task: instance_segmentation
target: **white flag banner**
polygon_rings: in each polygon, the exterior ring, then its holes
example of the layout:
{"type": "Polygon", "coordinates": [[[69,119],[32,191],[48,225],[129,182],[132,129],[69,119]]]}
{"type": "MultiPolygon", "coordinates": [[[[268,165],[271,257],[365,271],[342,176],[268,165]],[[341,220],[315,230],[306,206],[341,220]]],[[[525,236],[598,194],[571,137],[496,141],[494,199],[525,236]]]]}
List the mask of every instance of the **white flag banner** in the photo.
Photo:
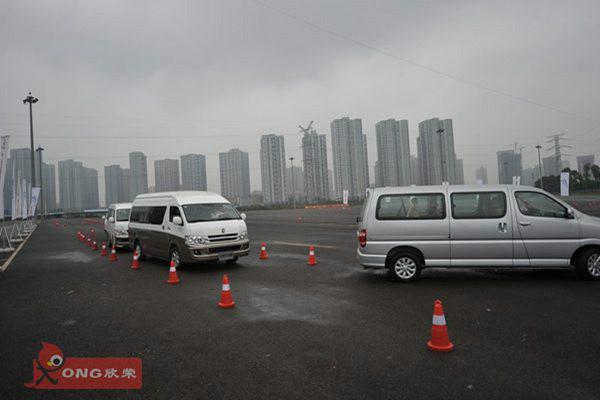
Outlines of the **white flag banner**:
{"type": "Polygon", "coordinates": [[[13,159],[13,166],[12,164],[13,169],[12,184],[12,193],[11,214],[11,219],[15,221],[18,217],[17,202],[17,192],[18,194],[17,186],[17,182],[18,182],[17,178],[15,165],[15,161],[13,159]]]}
{"type": "Polygon", "coordinates": [[[2,213],[2,219],[4,219],[4,212],[5,208],[4,201],[4,186],[8,156],[9,152],[9,143],[10,135],[0,136],[0,209],[2,213]]]}
{"type": "Polygon", "coordinates": [[[344,205],[348,205],[349,195],[349,191],[347,190],[343,190],[343,203],[344,205]]]}
{"type": "Polygon", "coordinates": [[[16,187],[16,194],[15,199],[16,197],[15,212],[15,219],[20,219],[22,215],[21,206],[22,208],[22,197],[23,193],[22,190],[22,180],[20,172],[17,173],[16,183],[14,184],[16,187]]]}
{"type": "Polygon", "coordinates": [[[31,196],[29,212],[29,216],[31,217],[35,216],[35,213],[38,202],[41,189],[40,187],[32,187],[31,190],[31,196]]]}
{"type": "Polygon", "coordinates": [[[513,176],[512,179],[512,184],[515,185],[520,185],[521,177],[522,176],[513,176]]]}
{"type": "Polygon", "coordinates": [[[21,218],[23,219],[27,219],[28,213],[28,184],[25,178],[22,178],[22,183],[21,188],[22,192],[21,201],[21,218]]]}
{"type": "Polygon", "coordinates": [[[560,177],[560,192],[561,196],[569,196],[569,187],[570,173],[568,172],[561,172],[560,177]]]}
{"type": "Polygon", "coordinates": [[[478,185],[483,185],[483,180],[480,178],[478,178],[476,182],[477,184],[478,185]]]}

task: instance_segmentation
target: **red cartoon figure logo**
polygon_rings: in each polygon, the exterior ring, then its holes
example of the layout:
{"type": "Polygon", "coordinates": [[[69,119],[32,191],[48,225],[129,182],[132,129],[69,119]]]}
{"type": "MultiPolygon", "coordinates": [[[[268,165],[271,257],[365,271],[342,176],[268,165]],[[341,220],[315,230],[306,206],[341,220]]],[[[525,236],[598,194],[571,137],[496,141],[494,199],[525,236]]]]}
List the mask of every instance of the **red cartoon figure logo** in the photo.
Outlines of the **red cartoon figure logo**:
{"type": "Polygon", "coordinates": [[[58,382],[58,376],[59,370],[64,366],[64,356],[62,350],[57,346],[50,343],[42,342],[42,348],[39,352],[37,357],[34,361],[34,382],[29,383],[25,383],[25,386],[31,388],[40,385],[45,380],[46,380],[55,386],[58,382]]]}

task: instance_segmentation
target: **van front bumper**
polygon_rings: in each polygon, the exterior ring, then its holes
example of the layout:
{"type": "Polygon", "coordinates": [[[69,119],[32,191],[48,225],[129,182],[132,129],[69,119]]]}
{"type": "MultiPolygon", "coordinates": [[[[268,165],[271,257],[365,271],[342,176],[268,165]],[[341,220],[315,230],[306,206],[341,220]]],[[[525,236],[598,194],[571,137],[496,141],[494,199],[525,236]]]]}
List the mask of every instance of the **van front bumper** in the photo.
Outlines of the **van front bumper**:
{"type": "Polygon", "coordinates": [[[240,240],[227,242],[221,242],[217,244],[210,244],[192,247],[186,247],[186,253],[184,257],[184,262],[212,261],[216,261],[220,259],[235,258],[246,256],[249,254],[249,239],[240,240]]]}
{"type": "Polygon", "coordinates": [[[360,263],[363,267],[368,268],[378,269],[385,268],[386,255],[369,254],[362,252],[360,246],[357,249],[357,257],[360,263]]]}
{"type": "Polygon", "coordinates": [[[127,236],[116,236],[115,239],[115,246],[121,248],[125,247],[129,247],[129,237],[127,236]]]}

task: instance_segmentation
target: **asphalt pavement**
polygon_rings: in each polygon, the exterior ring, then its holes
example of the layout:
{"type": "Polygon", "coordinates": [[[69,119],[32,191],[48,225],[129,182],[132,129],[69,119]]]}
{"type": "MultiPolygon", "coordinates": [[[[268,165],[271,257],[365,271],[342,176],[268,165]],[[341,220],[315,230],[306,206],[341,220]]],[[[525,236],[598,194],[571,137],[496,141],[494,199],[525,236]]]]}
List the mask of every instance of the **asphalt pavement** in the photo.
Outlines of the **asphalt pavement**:
{"type": "Polygon", "coordinates": [[[295,399],[596,399],[600,398],[600,283],[581,281],[569,270],[503,272],[475,270],[453,271],[425,270],[420,281],[408,285],[389,282],[384,272],[364,271],[355,258],[356,235],[354,221],[359,208],[345,209],[259,211],[247,213],[252,253],[235,265],[214,263],[186,266],[179,270],[180,285],[167,285],[168,263],[152,259],[142,262],[140,271],[130,270],[131,252],[118,251],[119,262],[111,263],[75,239],[76,231],[91,228],[72,220],[67,227],[55,227],[48,222],[41,224],[5,272],[0,275],[0,333],[3,364],[0,382],[0,399],[57,398],[264,399],[272,398],[295,399]],[[143,362],[143,388],[139,391],[38,391],[22,386],[32,378],[32,362],[42,340],[59,345],[68,357],[141,357],[143,362]],[[430,334],[434,300],[442,299],[454,352],[446,354],[432,353],[425,347],[430,334]],[[218,308],[223,273],[229,274],[235,309],[218,308]],[[316,245],[317,266],[307,266],[308,245],[316,245]],[[259,243],[266,242],[269,260],[258,260],[259,243]]]}

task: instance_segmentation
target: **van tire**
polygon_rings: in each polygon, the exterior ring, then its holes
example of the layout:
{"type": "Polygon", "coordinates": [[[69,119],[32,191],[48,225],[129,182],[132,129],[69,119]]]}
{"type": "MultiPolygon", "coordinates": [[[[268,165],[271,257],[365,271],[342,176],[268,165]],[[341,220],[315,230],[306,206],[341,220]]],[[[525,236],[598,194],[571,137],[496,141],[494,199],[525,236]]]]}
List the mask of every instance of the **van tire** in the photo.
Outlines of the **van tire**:
{"type": "Polygon", "coordinates": [[[229,264],[233,264],[237,263],[238,259],[238,257],[234,257],[234,258],[226,260],[226,263],[229,264]]]}
{"type": "Polygon", "coordinates": [[[400,250],[389,256],[386,265],[388,269],[388,277],[393,281],[406,283],[414,281],[418,279],[420,275],[422,267],[422,263],[420,257],[414,252],[406,250],[400,250]]]}
{"type": "Polygon", "coordinates": [[[581,253],[577,259],[575,265],[575,269],[580,278],[587,280],[600,280],[600,248],[596,247],[585,250],[581,253]],[[592,265],[595,261],[596,267],[592,267],[592,265]]]}
{"type": "Polygon", "coordinates": [[[136,249],[139,249],[138,254],[138,258],[140,261],[144,261],[146,258],[146,256],[143,251],[140,241],[136,239],[134,242],[133,252],[134,250],[134,253],[136,249]]]}
{"type": "Polygon", "coordinates": [[[176,253],[177,265],[176,263],[176,268],[181,268],[184,264],[181,258],[181,253],[178,248],[178,247],[174,245],[170,248],[169,255],[169,264],[173,259],[173,258],[176,253]]]}

